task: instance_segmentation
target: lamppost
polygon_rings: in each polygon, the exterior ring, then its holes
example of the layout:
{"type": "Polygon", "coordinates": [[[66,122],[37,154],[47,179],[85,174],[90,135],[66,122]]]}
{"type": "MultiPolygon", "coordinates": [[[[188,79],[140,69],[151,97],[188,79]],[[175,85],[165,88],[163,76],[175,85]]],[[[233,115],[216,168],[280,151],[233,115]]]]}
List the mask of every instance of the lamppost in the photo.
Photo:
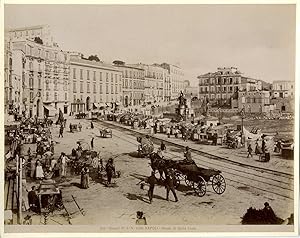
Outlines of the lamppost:
{"type": "Polygon", "coordinates": [[[243,136],[243,121],[245,117],[245,110],[243,107],[241,111],[240,110],[240,114],[242,121],[242,126],[241,131],[243,136]]]}
{"type": "Polygon", "coordinates": [[[219,117],[218,116],[219,122],[220,125],[221,121],[221,108],[219,106],[218,111],[218,115],[219,117]]]}

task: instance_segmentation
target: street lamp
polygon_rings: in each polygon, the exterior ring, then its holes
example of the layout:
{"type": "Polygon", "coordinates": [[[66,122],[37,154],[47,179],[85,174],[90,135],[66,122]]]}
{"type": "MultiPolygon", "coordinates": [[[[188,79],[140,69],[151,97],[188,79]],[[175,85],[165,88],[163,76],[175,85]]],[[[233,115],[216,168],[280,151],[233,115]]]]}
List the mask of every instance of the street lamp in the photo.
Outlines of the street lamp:
{"type": "Polygon", "coordinates": [[[243,121],[245,117],[245,110],[243,107],[241,111],[240,110],[240,114],[242,121],[242,129],[241,127],[242,134],[243,136],[243,121]]]}

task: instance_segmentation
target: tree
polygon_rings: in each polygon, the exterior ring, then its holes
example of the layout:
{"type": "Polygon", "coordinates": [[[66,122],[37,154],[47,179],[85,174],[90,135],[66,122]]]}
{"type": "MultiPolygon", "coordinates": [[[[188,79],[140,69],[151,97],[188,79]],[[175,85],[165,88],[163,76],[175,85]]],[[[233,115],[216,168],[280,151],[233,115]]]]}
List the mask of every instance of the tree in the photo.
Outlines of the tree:
{"type": "Polygon", "coordinates": [[[120,60],[116,60],[112,62],[114,63],[112,64],[119,65],[125,65],[125,62],[124,62],[120,60]]]}
{"type": "Polygon", "coordinates": [[[39,44],[43,45],[43,42],[41,38],[39,37],[35,37],[34,39],[34,43],[35,42],[39,44]]]}
{"type": "Polygon", "coordinates": [[[88,60],[93,61],[100,62],[100,60],[98,56],[96,55],[90,55],[88,58],[88,60]]]}

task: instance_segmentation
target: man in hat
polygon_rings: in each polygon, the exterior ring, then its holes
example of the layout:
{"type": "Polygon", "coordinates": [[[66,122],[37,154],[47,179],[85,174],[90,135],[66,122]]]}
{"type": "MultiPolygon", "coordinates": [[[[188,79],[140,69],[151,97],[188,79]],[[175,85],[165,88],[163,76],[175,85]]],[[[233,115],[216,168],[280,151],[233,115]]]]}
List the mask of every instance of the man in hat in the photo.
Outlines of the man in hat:
{"type": "Polygon", "coordinates": [[[165,185],[167,193],[166,198],[167,201],[169,201],[169,194],[170,190],[171,190],[175,199],[175,202],[179,201],[178,200],[175,190],[174,183],[175,185],[175,177],[172,173],[171,171],[168,171],[166,175],[165,185]]]}
{"type": "Polygon", "coordinates": [[[191,157],[191,151],[189,147],[187,145],[186,147],[186,151],[184,153],[185,160],[188,162],[194,162],[191,157]]]}
{"type": "Polygon", "coordinates": [[[107,180],[107,184],[111,184],[111,180],[113,175],[115,172],[115,168],[113,163],[113,159],[111,158],[110,158],[107,163],[106,166],[107,180]]]}

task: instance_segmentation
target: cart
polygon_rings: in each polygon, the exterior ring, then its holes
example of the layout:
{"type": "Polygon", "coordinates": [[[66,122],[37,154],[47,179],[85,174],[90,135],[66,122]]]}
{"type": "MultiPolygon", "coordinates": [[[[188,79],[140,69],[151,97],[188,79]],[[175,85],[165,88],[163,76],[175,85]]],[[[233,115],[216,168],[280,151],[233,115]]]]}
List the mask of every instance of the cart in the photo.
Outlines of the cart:
{"type": "Polygon", "coordinates": [[[106,138],[109,136],[112,138],[112,130],[108,128],[104,128],[99,130],[100,134],[101,137],[106,138]]]}
{"type": "Polygon", "coordinates": [[[174,170],[175,168],[176,187],[178,187],[181,181],[185,181],[187,186],[193,188],[196,194],[201,197],[205,195],[207,186],[211,185],[214,191],[219,195],[224,193],[226,189],[226,185],[225,178],[221,175],[221,171],[212,169],[208,169],[199,167],[194,163],[189,163],[185,161],[180,161],[173,166],[174,170]]]}

